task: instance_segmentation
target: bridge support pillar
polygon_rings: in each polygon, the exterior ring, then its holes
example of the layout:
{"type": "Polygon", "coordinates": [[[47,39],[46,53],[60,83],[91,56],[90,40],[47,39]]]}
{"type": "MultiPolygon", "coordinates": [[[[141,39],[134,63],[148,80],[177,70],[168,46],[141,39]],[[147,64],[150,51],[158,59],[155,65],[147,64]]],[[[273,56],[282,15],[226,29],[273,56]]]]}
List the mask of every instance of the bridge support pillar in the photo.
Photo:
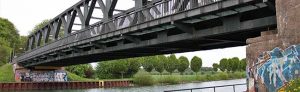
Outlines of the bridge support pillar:
{"type": "Polygon", "coordinates": [[[14,64],[13,66],[15,77],[15,81],[18,82],[63,82],[67,81],[67,74],[63,67],[59,67],[43,66],[39,66],[27,68],[17,65],[19,64],[14,64]]]}
{"type": "Polygon", "coordinates": [[[282,90],[286,90],[287,85],[292,81],[300,78],[300,58],[299,60],[300,54],[300,17],[299,19],[300,13],[300,0],[274,0],[276,3],[277,27],[277,29],[273,30],[262,32],[260,37],[252,38],[246,40],[248,44],[246,49],[247,51],[247,72],[248,92],[272,92],[282,90]]]}

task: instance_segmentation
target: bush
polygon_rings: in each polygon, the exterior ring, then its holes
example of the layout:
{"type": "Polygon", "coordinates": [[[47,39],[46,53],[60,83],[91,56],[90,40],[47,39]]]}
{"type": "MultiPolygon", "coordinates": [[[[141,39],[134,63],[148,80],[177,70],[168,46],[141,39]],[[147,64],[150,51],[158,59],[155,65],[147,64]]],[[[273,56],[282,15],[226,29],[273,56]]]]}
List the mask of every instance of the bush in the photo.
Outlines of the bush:
{"type": "Polygon", "coordinates": [[[284,90],[284,88],[285,88],[285,92],[299,92],[300,90],[299,86],[300,88],[300,79],[296,79],[291,81],[288,83],[288,86],[284,87],[283,88],[282,90],[284,90]]]}
{"type": "Polygon", "coordinates": [[[69,81],[95,81],[93,79],[89,79],[81,77],[73,73],[67,71],[68,82],[69,81]]]}
{"type": "Polygon", "coordinates": [[[168,76],[164,76],[160,79],[162,80],[159,80],[159,83],[170,84],[177,84],[181,81],[180,80],[177,76],[170,75],[166,75],[168,76]]]}
{"type": "Polygon", "coordinates": [[[206,81],[206,77],[202,75],[196,75],[196,80],[198,81],[202,81],[200,82],[206,81]]]}
{"type": "Polygon", "coordinates": [[[15,82],[13,68],[14,67],[10,64],[6,64],[2,66],[0,66],[0,82],[15,82]]]}
{"type": "Polygon", "coordinates": [[[154,84],[154,80],[152,76],[147,72],[141,71],[140,71],[134,75],[133,78],[133,82],[138,85],[146,86],[153,85],[154,84]]]}
{"type": "Polygon", "coordinates": [[[219,76],[217,77],[221,79],[219,80],[228,80],[229,78],[228,74],[224,72],[221,72],[217,74],[219,76]]]}

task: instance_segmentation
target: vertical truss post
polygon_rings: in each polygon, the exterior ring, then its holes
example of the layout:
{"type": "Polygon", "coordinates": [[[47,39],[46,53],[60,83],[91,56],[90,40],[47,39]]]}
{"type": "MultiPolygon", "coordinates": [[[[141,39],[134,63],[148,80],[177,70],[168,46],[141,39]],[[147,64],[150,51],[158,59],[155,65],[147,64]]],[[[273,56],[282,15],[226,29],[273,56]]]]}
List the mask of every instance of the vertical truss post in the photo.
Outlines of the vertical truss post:
{"type": "Polygon", "coordinates": [[[44,30],[44,44],[48,43],[50,32],[51,30],[49,26],[47,26],[44,30]]]}
{"type": "MultiPolygon", "coordinates": [[[[143,8],[143,6],[147,5],[147,2],[149,1],[145,0],[135,0],[135,10],[138,11],[138,10],[143,8]]],[[[140,23],[145,21],[145,16],[144,16],[142,11],[135,13],[134,18],[135,19],[137,19],[137,23],[140,23]]]]}
{"type": "Polygon", "coordinates": [[[38,48],[41,44],[42,33],[43,32],[39,31],[36,36],[37,36],[37,44],[36,44],[38,48]]]}
{"type": "Polygon", "coordinates": [[[30,44],[30,36],[29,38],[28,36],[27,40],[26,44],[27,42],[26,47],[26,51],[29,50],[30,46],[29,48],[30,44]]]}
{"type": "Polygon", "coordinates": [[[30,36],[31,40],[30,45],[30,49],[34,49],[35,37],[33,34],[31,38],[30,36]]]}

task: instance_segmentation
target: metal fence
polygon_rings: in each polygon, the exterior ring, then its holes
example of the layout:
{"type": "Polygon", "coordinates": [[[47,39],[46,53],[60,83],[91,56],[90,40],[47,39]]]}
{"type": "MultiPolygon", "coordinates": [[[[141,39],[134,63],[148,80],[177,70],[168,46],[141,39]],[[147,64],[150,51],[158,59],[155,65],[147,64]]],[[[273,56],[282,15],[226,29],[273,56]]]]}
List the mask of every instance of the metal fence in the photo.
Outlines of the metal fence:
{"type": "Polygon", "coordinates": [[[212,92],[216,92],[216,88],[227,87],[231,87],[232,85],[233,89],[233,92],[236,92],[236,86],[245,85],[247,84],[245,83],[241,84],[235,84],[227,85],[215,86],[207,87],[193,88],[183,89],[171,90],[163,91],[166,92],[175,92],[184,91],[188,91],[193,92],[193,90],[208,89],[213,89],[214,91],[212,92]]]}

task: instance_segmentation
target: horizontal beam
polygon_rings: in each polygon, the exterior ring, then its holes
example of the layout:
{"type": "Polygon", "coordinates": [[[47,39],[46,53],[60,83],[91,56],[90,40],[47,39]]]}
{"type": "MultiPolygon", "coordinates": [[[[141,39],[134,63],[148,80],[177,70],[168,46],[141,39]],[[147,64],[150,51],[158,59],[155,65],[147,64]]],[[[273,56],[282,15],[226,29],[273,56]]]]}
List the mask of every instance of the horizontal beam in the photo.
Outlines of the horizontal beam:
{"type": "MultiPolygon", "coordinates": [[[[76,55],[72,55],[74,54],[58,57],[54,59],[41,61],[37,63],[33,64],[28,63],[25,66],[31,65],[30,66],[39,64],[49,62],[56,60],[61,60],[70,58],[75,57],[85,56],[101,54],[102,53],[107,53],[116,51],[120,51],[138,48],[148,47],[149,46],[153,46],[161,44],[166,44],[174,42],[184,41],[188,40],[206,38],[212,36],[229,33],[236,32],[245,32],[249,31],[249,32],[258,28],[267,28],[271,26],[275,26],[276,24],[276,17],[274,16],[270,16],[272,17],[267,17],[253,20],[245,21],[240,23],[240,27],[238,27],[238,29],[235,28],[231,30],[226,29],[226,30],[223,28],[229,28],[225,26],[229,26],[230,25],[225,25],[209,28],[205,29],[197,30],[192,35],[189,33],[183,33],[175,35],[167,36],[165,41],[163,42],[158,39],[157,38],[143,41],[142,40],[139,44],[133,43],[124,44],[111,47],[107,47],[104,49],[96,49],[92,51],[88,51],[79,53],[76,53],[76,55]]],[[[215,45],[213,44],[202,44],[205,45],[215,45]]],[[[220,43],[215,43],[218,44],[222,44],[220,43]]],[[[89,61],[92,62],[96,62],[94,61],[89,61]]]]}

